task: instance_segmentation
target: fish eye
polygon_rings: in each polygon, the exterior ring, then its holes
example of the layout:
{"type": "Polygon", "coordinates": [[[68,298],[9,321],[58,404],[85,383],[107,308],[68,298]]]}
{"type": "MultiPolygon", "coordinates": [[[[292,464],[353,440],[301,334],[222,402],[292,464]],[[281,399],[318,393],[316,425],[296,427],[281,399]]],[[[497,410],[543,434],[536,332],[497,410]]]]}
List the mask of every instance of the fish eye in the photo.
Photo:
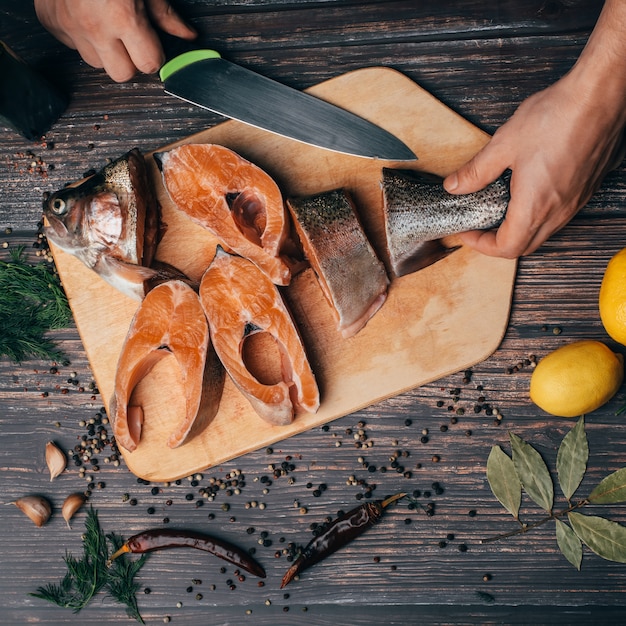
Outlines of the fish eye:
{"type": "Polygon", "coordinates": [[[55,198],[51,203],[52,212],[58,215],[61,215],[65,213],[66,204],[64,200],[60,198],[55,198]]]}

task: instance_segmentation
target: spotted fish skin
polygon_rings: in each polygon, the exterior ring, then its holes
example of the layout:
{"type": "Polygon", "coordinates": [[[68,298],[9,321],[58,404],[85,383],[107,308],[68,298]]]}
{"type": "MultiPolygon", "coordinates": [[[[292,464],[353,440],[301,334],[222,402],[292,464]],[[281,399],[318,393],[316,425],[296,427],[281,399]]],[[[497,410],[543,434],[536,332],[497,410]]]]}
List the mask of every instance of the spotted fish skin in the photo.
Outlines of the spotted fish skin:
{"type": "Polygon", "coordinates": [[[294,219],[295,228],[302,243],[305,254],[317,276],[322,291],[334,310],[342,337],[349,338],[359,332],[380,308],[386,299],[389,280],[385,269],[368,240],[361,226],[351,196],[343,189],[336,189],[312,196],[287,199],[287,205],[294,219]]]}
{"type": "Polygon", "coordinates": [[[472,230],[484,230],[497,227],[504,218],[510,197],[509,175],[503,175],[484,189],[474,193],[459,195],[450,194],[443,188],[443,181],[440,177],[413,171],[383,168],[382,186],[386,234],[389,257],[393,272],[398,277],[422,268],[452,251],[443,246],[439,240],[444,237],[472,230]]]}

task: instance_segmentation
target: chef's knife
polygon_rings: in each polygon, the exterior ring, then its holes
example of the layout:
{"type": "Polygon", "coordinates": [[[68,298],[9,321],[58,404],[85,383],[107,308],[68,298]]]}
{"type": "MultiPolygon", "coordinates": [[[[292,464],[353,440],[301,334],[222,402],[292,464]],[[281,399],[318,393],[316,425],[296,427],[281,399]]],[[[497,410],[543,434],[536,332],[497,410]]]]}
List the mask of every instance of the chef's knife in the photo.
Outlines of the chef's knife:
{"type": "Polygon", "coordinates": [[[160,78],[164,85],[166,93],[229,118],[308,144],[351,155],[395,161],[412,161],[417,159],[414,153],[398,138],[376,125],[344,109],[270,79],[225,60],[217,52],[210,50],[195,50],[179,55],[168,62],[160,69],[160,78]]]}

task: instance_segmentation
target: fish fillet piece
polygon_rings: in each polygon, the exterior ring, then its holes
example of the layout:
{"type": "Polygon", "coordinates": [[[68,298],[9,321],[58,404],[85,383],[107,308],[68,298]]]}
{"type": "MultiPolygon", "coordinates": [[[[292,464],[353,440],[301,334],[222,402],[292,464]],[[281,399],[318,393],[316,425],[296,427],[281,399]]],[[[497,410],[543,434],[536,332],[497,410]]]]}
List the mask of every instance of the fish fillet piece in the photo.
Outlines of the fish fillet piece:
{"type": "Polygon", "coordinates": [[[288,285],[291,278],[290,267],[281,256],[281,249],[287,238],[289,231],[287,217],[282,195],[276,183],[266,172],[226,147],[215,144],[186,144],[168,151],[156,153],[154,157],[161,170],[164,184],[174,204],[194,222],[206,228],[230,250],[254,262],[278,285],[288,285]]]}
{"type": "Polygon", "coordinates": [[[466,231],[496,228],[504,218],[510,197],[509,188],[509,177],[504,175],[481,191],[463,195],[449,194],[443,187],[443,178],[414,171],[383,168],[382,186],[387,247],[393,272],[398,277],[421,269],[444,257],[456,248],[445,248],[441,242],[441,238],[466,231]]]}
{"type": "Polygon", "coordinates": [[[345,338],[353,336],[363,328],[369,320],[380,308],[386,299],[389,280],[384,267],[369,242],[359,221],[352,199],[344,189],[338,189],[312,196],[287,199],[287,205],[292,214],[295,227],[307,258],[317,277],[324,295],[333,308],[341,335],[345,338]]]}
{"type": "MultiPolygon", "coordinates": [[[[157,362],[166,357],[175,358],[178,365],[186,404],[186,411],[179,423],[174,425],[166,444],[174,449],[183,443],[193,426],[202,403],[203,408],[212,417],[217,411],[224,381],[224,370],[215,366],[216,356],[210,343],[209,327],[197,293],[183,281],[168,281],[152,289],[138,307],[133,319],[119,357],[111,406],[113,428],[117,443],[129,451],[135,450],[139,444],[144,414],[140,406],[131,405],[131,396],[138,383],[147,376],[157,362]],[[211,379],[206,375],[211,371],[211,379]]],[[[162,401],[167,402],[172,389],[164,389],[162,401]]]]}
{"type": "Polygon", "coordinates": [[[199,293],[209,324],[214,347],[219,358],[235,384],[259,416],[274,426],[290,424],[299,409],[315,414],[319,407],[319,390],[297,329],[278,289],[264,273],[251,261],[229,253],[218,246],[215,256],[202,279],[199,293]],[[269,336],[275,349],[267,358],[275,358],[280,362],[270,364],[278,373],[279,380],[262,381],[263,375],[251,373],[246,355],[246,343],[259,333],[269,336]]]}
{"type": "Polygon", "coordinates": [[[76,186],[64,188],[48,196],[44,201],[43,211],[46,222],[45,233],[49,240],[62,249],[72,254],[116,288],[134,299],[142,299],[152,286],[164,280],[175,278],[186,279],[182,273],[166,264],[155,262],[154,256],[163,232],[159,207],[148,180],[145,160],[139,149],[133,149],[112,162],[76,186]]]}

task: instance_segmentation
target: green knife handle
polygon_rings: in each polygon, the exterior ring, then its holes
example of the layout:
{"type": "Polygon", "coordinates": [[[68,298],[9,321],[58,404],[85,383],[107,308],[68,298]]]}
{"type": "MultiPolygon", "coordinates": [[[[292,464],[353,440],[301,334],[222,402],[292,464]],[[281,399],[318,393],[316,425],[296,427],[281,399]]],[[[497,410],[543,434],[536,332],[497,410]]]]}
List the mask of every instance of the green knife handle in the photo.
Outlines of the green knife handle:
{"type": "Polygon", "coordinates": [[[160,81],[164,82],[172,75],[181,69],[198,61],[214,58],[221,58],[221,55],[217,51],[206,49],[194,50],[180,54],[163,65],[159,72],[160,81]]]}

